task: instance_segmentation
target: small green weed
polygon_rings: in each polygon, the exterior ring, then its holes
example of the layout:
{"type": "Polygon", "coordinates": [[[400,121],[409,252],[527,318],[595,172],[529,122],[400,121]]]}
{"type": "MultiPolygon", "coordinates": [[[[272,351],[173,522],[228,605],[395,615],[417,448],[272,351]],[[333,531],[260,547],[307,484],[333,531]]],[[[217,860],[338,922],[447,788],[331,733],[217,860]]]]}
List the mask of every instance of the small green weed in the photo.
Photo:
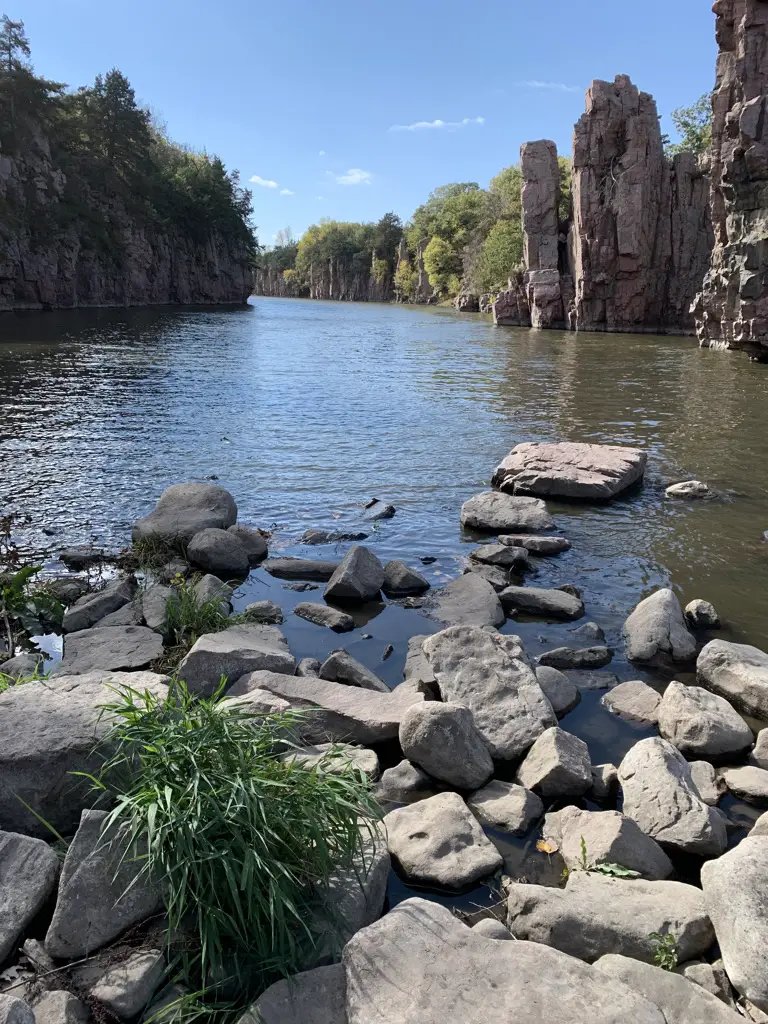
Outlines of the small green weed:
{"type": "Polygon", "coordinates": [[[579,866],[583,872],[597,873],[613,877],[630,878],[640,878],[640,873],[617,863],[608,862],[590,863],[588,857],[587,844],[583,834],[580,838],[580,851],[579,866]]]}
{"type": "Polygon", "coordinates": [[[649,938],[651,938],[654,950],[654,963],[657,967],[670,972],[675,970],[678,965],[678,952],[675,937],[670,933],[653,932],[649,934],[649,938]]]}
{"type": "MultiPolygon", "coordinates": [[[[18,677],[4,673],[0,670],[0,693],[4,692],[12,687],[22,685],[26,683],[40,681],[48,678],[49,672],[41,672],[38,667],[33,674],[18,677]]],[[[0,668],[3,666],[0,662],[0,668]]]]}

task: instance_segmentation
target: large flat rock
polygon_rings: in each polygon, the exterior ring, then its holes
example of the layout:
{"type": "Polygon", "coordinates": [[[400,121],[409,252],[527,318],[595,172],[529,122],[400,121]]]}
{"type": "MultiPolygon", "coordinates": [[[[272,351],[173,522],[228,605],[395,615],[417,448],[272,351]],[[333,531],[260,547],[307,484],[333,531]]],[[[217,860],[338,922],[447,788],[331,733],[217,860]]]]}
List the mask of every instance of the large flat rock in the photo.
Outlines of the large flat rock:
{"type": "Polygon", "coordinates": [[[209,695],[216,690],[223,676],[231,683],[248,673],[261,670],[293,674],[296,663],[288,648],[287,640],[277,626],[271,625],[246,624],[233,626],[216,633],[205,634],[198,639],[179,665],[179,676],[193,692],[209,695]]]}
{"type": "Polygon", "coordinates": [[[329,581],[340,565],[340,561],[316,560],[285,556],[269,558],[262,563],[262,568],[277,578],[292,580],[321,581],[329,581]]]}
{"type": "Polygon", "coordinates": [[[95,670],[108,671],[128,671],[146,668],[163,654],[162,636],[145,626],[128,625],[96,627],[67,634],[64,640],[64,655],[57,674],[66,675],[84,674],[95,670]]]}
{"type": "Polygon", "coordinates": [[[505,620],[505,614],[494,587],[477,573],[471,572],[461,576],[442,587],[434,589],[425,601],[424,608],[436,619],[446,624],[463,624],[477,626],[489,625],[500,626],[505,620]]]}
{"type": "Polygon", "coordinates": [[[573,806],[568,806],[560,811],[547,814],[543,830],[544,836],[555,841],[568,868],[574,871],[582,866],[582,840],[586,847],[589,867],[601,864],[618,864],[637,872],[643,877],[651,880],[666,879],[673,871],[670,860],[657,843],[640,829],[636,822],[616,810],[594,811],[582,810],[573,806]]]}
{"type": "Polygon", "coordinates": [[[560,589],[513,586],[505,587],[499,596],[503,608],[510,616],[514,617],[521,613],[534,618],[572,621],[584,616],[584,605],[580,598],[560,589]]]}
{"type": "Polygon", "coordinates": [[[642,479],[646,464],[646,455],[641,450],[616,446],[567,442],[552,443],[525,443],[517,445],[495,470],[492,481],[495,486],[511,494],[548,496],[558,498],[589,500],[608,500],[642,479]]]}
{"type": "Polygon", "coordinates": [[[541,499],[530,497],[517,497],[495,491],[486,491],[472,497],[463,504],[460,516],[461,525],[480,531],[499,533],[536,533],[554,528],[554,523],[541,499]]]}
{"type": "Polygon", "coordinates": [[[717,639],[711,641],[701,650],[696,664],[697,680],[699,685],[724,698],[740,711],[762,719],[768,719],[768,654],[754,647],[717,639]]]}

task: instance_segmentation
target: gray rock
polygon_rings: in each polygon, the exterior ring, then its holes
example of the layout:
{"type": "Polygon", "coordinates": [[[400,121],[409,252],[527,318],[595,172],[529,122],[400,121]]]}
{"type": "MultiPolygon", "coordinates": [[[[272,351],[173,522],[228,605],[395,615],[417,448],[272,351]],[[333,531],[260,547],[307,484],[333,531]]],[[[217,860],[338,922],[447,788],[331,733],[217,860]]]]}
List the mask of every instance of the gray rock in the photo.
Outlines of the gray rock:
{"type": "Polygon", "coordinates": [[[201,604],[217,598],[221,605],[223,614],[228,615],[231,608],[231,600],[234,589],[212,574],[206,574],[196,582],[193,589],[196,600],[201,604]]]}
{"type": "Polygon", "coordinates": [[[480,531],[509,534],[518,532],[531,533],[553,529],[554,523],[546,508],[545,503],[538,498],[526,497],[515,497],[495,491],[486,491],[472,497],[463,504],[460,517],[461,524],[466,527],[480,531]]]}
{"type": "Polygon", "coordinates": [[[0,662],[0,674],[16,680],[43,674],[45,670],[44,656],[40,653],[29,653],[25,652],[0,662]]]}
{"type": "Polygon", "coordinates": [[[596,622],[588,622],[569,631],[576,639],[587,641],[593,644],[603,644],[606,638],[603,630],[596,622]]]}
{"type": "Polygon", "coordinates": [[[173,583],[177,582],[179,578],[185,579],[190,575],[191,569],[188,562],[184,559],[179,557],[172,557],[158,570],[157,574],[160,581],[164,583],[173,583]]]}
{"type": "Polygon", "coordinates": [[[718,629],[720,625],[720,620],[718,614],[712,604],[700,599],[695,599],[686,606],[684,612],[687,622],[691,628],[704,630],[711,629],[718,629]]]}
{"type": "Polygon", "coordinates": [[[526,659],[518,638],[491,633],[475,626],[452,626],[424,640],[422,648],[436,677],[442,699],[464,705],[471,710],[475,726],[493,758],[500,760],[512,760],[521,756],[544,730],[557,721],[526,659]]]}
{"type": "Polygon", "coordinates": [[[59,871],[58,859],[52,849],[42,840],[10,832],[0,832],[0,962],[4,961],[15,951],[20,938],[24,936],[28,927],[53,892],[59,871]]]}
{"type": "Polygon", "coordinates": [[[208,528],[194,535],[185,552],[190,562],[205,572],[226,580],[243,579],[248,575],[250,564],[248,553],[239,538],[227,530],[208,528]]]}
{"type": "Polygon", "coordinates": [[[727,768],[721,772],[721,776],[730,792],[748,803],[763,807],[768,807],[768,770],[749,765],[739,767],[727,768]]]}
{"type": "Polygon", "coordinates": [[[478,921],[473,927],[473,931],[478,935],[496,940],[507,941],[511,941],[512,937],[507,928],[496,918],[485,917],[478,921]]]}
{"type": "Polygon", "coordinates": [[[165,970],[165,964],[162,952],[157,949],[134,953],[121,962],[109,968],[89,989],[89,995],[107,1008],[110,1012],[123,1019],[133,1019],[146,1008],[160,984],[165,970]]]}
{"type": "Polygon", "coordinates": [[[557,717],[561,718],[574,708],[581,701],[581,695],[579,690],[571,680],[557,669],[540,664],[535,671],[536,678],[545,696],[550,703],[557,717]]]}
{"type": "Polygon", "coordinates": [[[262,563],[262,568],[277,578],[293,580],[329,581],[341,564],[337,561],[323,561],[282,556],[278,558],[271,558],[262,563]]]}
{"type": "Polygon", "coordinates": [[[396,508],[390,504],[386,504],[380,501],[376,500],[366,511],[363,518],[370,522],[374,522],[392,518],[396,513],[396,508]]]}
{"type": "Polygon", "coordinates": [[[660,589],[640,602],[625,621],[623,629],[627,658],[633,662],[664,668],[692,661],[696,654],[696,641],[688,630],[678,599],[670,589],[660,589]]]}
{"type": "Polygon", "coordinates": [[[292,707],[312,709],[302,724],[303,737],[309,742],[342,741],[368,745],[396,738],[402,716],[408,707],[423,700],[423,695],[399,687],[388,693],[380,693],[308,676],[304,677],[292,676],[266,671],[256,671],[240,678],[229,692],[231,696],[237,696],[255,689],[264,689],[288,701],[292,707]]]}
{"type": "Polygon", "coordinates": [[[480,823],[519,835],[525,834],[544,813],[544,806],[540,798],[531,791],[513,783],[494,779],[482,788],[471,794],[467,799],[468,806],[480,823]]]}
{"type": "Polygon", "coordinates": [[[321,667],[321,663],[318,659],[312,658],[302,658],[297,665],[296,674],[298,676],[319,676],[321,667]]]}
{"type": "Polygon", "coordinates": [[[87,579],[76,577],[61,577],[46,581],[46,588],[48,592],[65,606],[72,604],[89,592],[89,583],[87,579]]]}
{"type": "Polygon", "coordinates": [[[348,1024],[345,1002],[346,990],[345,970],[341,964],[333,964],[297,974],[277,982],[268,988],[239,1020],[237,1024],[348,1024]]]}
{"type": "Polygon", "coordinates": [[[737,710],[764,720],[768,718],[768,654],[752,646],[732,643],[724,640],[713,640],[706,644],[699,655],[696,666],[698,684],[729,701],[737,710]]]}
{"type": "Polygon", "coordinates": [[[422,649],[423,642],[427,639],[427,635],[417,635],[409,639],[404,670],[404,680],[436,687],[437,681],[428,659],[422,649]]]}
{"type": "Polygon", "coordinates": [[[432,592],[425,607],[433,617],[447,624],[464,624],[474,626],[492,625],[497,626],[503,624],[505,617],[504,611],[493,586],[475,572],[469,572],[432,592]]]}
{"type": "Polygon", "coordinates": [[[707,909],[712,920],[726,971],[731,983],[740,994],[762,1010],[768,1013],[768,917],[765,912],[768,899],[768,837],[751,835],[721,857],[702,865],[701,882],[707,909]]]}
{"type": "Polygon", "coordinates": [[[90,546],[83,545],[64,549],[60,552],[59,559],[71,571],[81,571],[93,566],[114,560],[114,556],[102,549],[97,549],[90,546]]]}
{"type": "Polygon", "coordinates": [[[581,692],[585,692],[595,690],[612,689],[618,685],[618,678],[614,673],[598,671],[580,670],[567,670],[565,673],[571,682],[573,682],[581,692]]]}
{"type": "Polygon", "coordinates": [[[28,1004],[20,999],[8,994],[0,993],[0,1024],[36,1024],[36,1020],[34,1012],[28,1004]]]}
{"type": "Polygon", "coordinates": [[[612,951],[649,963],[653,962],[655,951],[653,932],[674,934],[681,961],[703,954],[713,942],[714,934],[701,890],[691,885],[669,880],[655,881],[615,878],[596,873],[574,871],[569,874],[565,890],[512,882],[506,886],[508,918],[506,923],[514,937],[550,945],[572,956],[591,962],[612,951]]]}
{"type": "Polygon", "coordinates": [[[618,771],[615,765],[608,763],[592,766],[592,787],[588,794],[591,798],[599,803],[607,803],[615,800],[619,788],[618,771]]]}
{"type": "Polygon", "coordinates": [[[523,443],[515,446],[494,471],[492,483],[503,490],[515,494],[532,494],[551,497],[588,500],[608,500],[642,479],[646,464],[646,454],[638,449],[607,445],[566,442],[549,443],[523,443]]]}
{"type": "Polygon", "coordinates": [[[541,655],[538,664],[562,670],[575,669],[596,669],[606,666],[612,659],[612,651],[608,648],[601,645],[583,648],[561,647],[550,650],[541,655]]]}
{"type": "Polygon", "coordinates": [[[88,1024],[91,1018],[88,1008],[85,1004],[69,991],[61,990],[45,991],[33,1003],[35,1024],[88,1024]]]}
{"type": "Polygon", "coordinates": [[[163,654],[162,638],[151,629],[141,626],[110,626],[92,628],[68,634],[64,641],[64,655],[56,675],[73,675],[84,674],[95,670],[108,671],[128,671],[146,668],[163,654]]]}
{"type": "Polygon", "coordinates": [[[584,616],[584,605],[580,599],[559,589],[509,586],[499,595],[502,605],[507,614],[514,618],[521,613],[527,616],[548,619],[574,620],[584,616]]]}
{"type": "Polygon", "coordinates": [[[760,768],[768,769],[768,729],[762,729],[757,734],[754,747],[748,757],[748,763],[760,768]]]}
{"type": "Polygon", "coordinates": [[[433,780],[419,767],[406,760],[402,760],[399,764],[383,772],[374,795],[380,804],[396,803],[407,804],[413,803],[435,794],[435,785],[433,780]]]}
{"type": "Polygon", "coordinates": [[[715,996],[680,975],[622,955],[608,954],[599,959],[594,965],[595,969],[620,982],[656,1004],[661,1009],[668,1024],[743,1024],[743,1019],[736,1011],[729,1008],[715,996]]]}
{"type": "Polygon", "coordinates": [[[144,621],[147,627],[162,634],[166,626],[169,600],[173,598],[173,591],[168,587],[158,584],[153,584],[144,591],[141,598],[141,608],[144,621]]]}
{"type": "Polygon", "coordinates": [[[464,573],[472,573],[476,574],[490,584],[497,593],[503,591],[510,583],[510,575],[508,570],[499,567],[478,562],[471,562],[464,568],[464,573]]]}
{"type": "Polygon", "coordinates": [[[390,855],[395,857],[408,881],[436,885],[456,890],[464,888],[492,874],[502,866],[503,860],[496,848],[486,837],[481,827],[458,794],[446,792],[392,811],[384,817],[390,855]]]}
{"type": "Polygon", "coordinates": [[[710,499],[717,496],[717,492],[711,489],[708,485],[701,481],[695,480],[687,480],[670,485],[665,490],[665,495],[670,498],[689,500],[703,500],[710,499]]]}
{"type": "MultiPolygon", "coordinates": [[[[289,702],[266,690],[260,689],[252,689],[245,693],[234,696],[226,696],[221,703],[226,707],[232,708],[253,715],[265,716],[279,714],[291,709],[289,702]]],[[[301,732],[299,729],[294,737],[298,743],[301,739],[301,732]]],[[[294,735],[294,730],[291,730],[291,735],[294,735]]]]}
{"type": "Polygon", "coordinates": [[[697,686],[689,686],[673,681],[668,686],[658,707],[658,722],[660,734],[674,745],[687,757],[706,759],[712,758],[717,759],[742,753],[752,744],[753,736],[751,729],[725,699],[697,686]]]}
{"type": "Polygon", "coordinates": [[[507,545],[524,547],[529,553],[538,556],[551,556],[570,549],[572,543],[564,537],[552,536],[541,536],[526,534],[503,534],[498,536],[498,543],[507,545]]]}
{"type": "Polygon", "coordinates": [[[712,964],[702,961],[692,961],[677,968],[676,974],[681,975],[689,981],[701,987],[727,1005],[732,1009],[736,1009],[731,986],[723,965],[722,959],[712,964]]]}
{"type": "Polygon", "coordinates": [[[623,807],[624,813],[635,820],[644,832],[664,845],[703,856],[717,856],[725,850],[727,841],[725,825],[717,810],[702,801],[692,780],[690,767],[680,752],[663,738],[652,737],[640,741],[626,754],[619,767],[619,778],[624,796],[623,807]]]}
{"type": "Polygon", "coordinates": [[[279,625],[285,620],[281,608],[271,600],[263,600],[249,604],[244,608],[244,613],[249,622],[265,625],[279,625]]]}
{"type": "Polygon", "coordinates": [[[386,596],[392,598],[421,594],[430,589],[430,584],[423,575],[400,560],[390,560],[384,567],[384,580],[382,588],[386,596]]]}
{"type": "Polygon", "coordinates": [[[399,728],[399,742],[405,757],[423,768],[430,776],[457,788],[469,790],[476,789],[483,785],[493,773],[493,762],[481,736],[475,727],[471,711],[460,704],[431,701],[411,706],[404,714],[399,728]]]}
{"type": "Polygon", "coordinates": [[[284,761],[298,764],[309,769],[320,769],[329,775],[343,775],[350,769],[354,769],[364,774],[369,781],[375,781],[379,775],[379,759],[373,750],[344,743],[324,743],[292,750],[281,756],[284,761]]]}
{"type": "Polygon", "coordinates": [[[117,610],[99,619],[94,628],[101,628],[109,626],[115,626],[144,625],[144,615],[142,605],[142,597],[140,593],[134,599],[117,610]]]}
{"type": "Polygon", "coordinates": [[[692,782],[704,803],[710,806],[717,806],[720,798],[720,793],[715,768],[709,763],[702,760],[689,762],[692,782]]]}
{"type": "Polygon", "coordinates": [[[198,639],[179,665],[179,676],[192,692],[210,695],[219,685],[222,676],[226,677],[230,684],[248,673],[262,670],[294,674],[296,663],[294,657],[289,653],[287,641],[277,626],[237,625],[217,633],[205,634],[198,639]]]}
{"type": "Polygon", "coordinates": [[[231,494],[222,487],[202,483],[175,484],[165,490],[151,513],[134,524],[132,535],[133,542],[144,541],[155,541],[167,547],[177,547],[187,545],[197,533],[208,528],[216,528],[225,530],[236,522],[237,506],[231,494]]]}
{"type": "Polygon", "coordinates": [[[579,738],[555,726],[544,731],[534,743],[517,770],[516,782],[532,790],[546,800],[570,796],[581,796],[592,787],[591,764],[587,745],[579,738]]]}
{"type": "Polygon", "coordinates": [[[63,633],[76,632],[88,629],[109,614],[131,601],[136,591],[136,583],[128,579],[114,581],[101,590],[86,594],[64,612],[62,627],[63,633]]]}
{"type": "Polygon", "coordinates": [[[616,810],[594,811],[581,810],[573,806],[569,806],[560,811],[547,814],[543,829],[544,837],[554,840],[569,870],[583,869],[582,856],[582,839],[586,847],[586,857],[589,867],[602,864],[617,864],[636,872],[646,879],[655,880],[667,878],[673,871],[672,863],[656,841],[645,834],[633,820],[616,810]]]}
{"type": "Polygon", "coordinates": [[[640,680],[625,681],[614,687],[611,691],[601,698],[601,703],[612,712],[628,720],[651,724],[656,724],[658,720],[658,710],[661,699],[661,695],[652,687],[640,680]]]}
{"type": "Polygon", "coordinates": [[[590,1024],[664,1024],[664,1017],[655,1005],[574,959],[545,946],[524,942],[499,942],[463,925],[446,907],[420,899],[409,899],[353,938],[344,951],[343,962],[346,970],[348,1024],[495,1024],[551,1024],[584,1024],[587,1006],[590,1024]]]}
{"type": "Polygon", "coordinates": [[[239,540],[246,552],[251,567],[258,565],[267,557],[268,551],[267,540],[261,532],[241,524],[236,524],[229,527],[227,531],[239,540]]]}
{"type": "Polygon", "coordinates": [[[163,904],[159,887],[150,883],[141,871],[142,862],[116,831],[102,834],[107,812],[88,810],[82,812],[80,825],[67,851],[62,870],[56,906],[45,940],[46,951],[53,957],[70,960],[83,956],[99,949],[131,927],[145,920],[162,909],[163,904]]]}
{"type": "Polygon", "coordinates": [[[351,615],[329,606],[318,602],[301,602],[293,609],[296,615],[319,626],[327,627],[335,632],[347,632],[354,629],[355,623],[351,615]]]}
{"type": "Polygon", "coordinates": [[[354,658],[345,649],[335,649],[326,659],[320,667],[319,676],[323,679],[378,692],[387,693],[392,692],[386,683],[365,666],[354,658]]]}
{"type": "Polygon", "coordinates": [[[368,534],[364,532],[345,532],[335,531],[331,532],[317,529],[310,529],[305,532],[300,539],[300,543],[312,546],[347,541],[351,541],[355,542],[367,539],[368,534]]]}
{"type": "Polygon", "coordinates": [[[185,1018],[184,1007],[184,999],[190,995],[189,990],[180,984],[176,983],[163,988],[158,998],[153,1001],[140,1019],[140,1024],[182,1024],[185,1018]]]}
{"type": "Polygon", "coordinates": [[[327,584],[324,593],[326,600],[357,603],[363,603],[378,599],[384,582],[384,568],[374,553],[364,546],[354,545],[347,553],[327,584]]]}
{"type": "Polygon", "coordinates": [[[530,564],[527,549],[521,546],[515,546],[489,543],[481,545],[472,551],[469,556],[471,560],[484,564],[521,571],[528,568],[530,564]]]}

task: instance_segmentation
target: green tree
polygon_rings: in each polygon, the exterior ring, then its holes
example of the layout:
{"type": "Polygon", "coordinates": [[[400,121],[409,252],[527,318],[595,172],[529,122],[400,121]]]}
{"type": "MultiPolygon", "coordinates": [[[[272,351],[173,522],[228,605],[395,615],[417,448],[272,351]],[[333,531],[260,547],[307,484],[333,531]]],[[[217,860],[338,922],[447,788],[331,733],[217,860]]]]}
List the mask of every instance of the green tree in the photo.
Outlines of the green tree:
{"type": "Polygon", "coordinates": [[[4,13],[0,19],[0,67],[5,74],[10,74],[21,69],[28,69],[31,52],[23,21],[13,21],[4,13]]]}
{"type": "Polygon", "coordinates": [[[431,284],[434,289],[441,294],[454,295],[459,291],[462,268],[461,256],[456,247],[439,236],[435,234],[424,249],[423,256],[424,266],[431,284]]]}
{"type": "Polygon", "coordinates": [[[560,173],[560,183],[558,209],[558,217],[560,222],[569,220],[571,213],[571,196],[572,164],[571,159],[563,156],[558,156],[558,162],[560,173]]]}
{"type": "Polygon", "coordinates": [[[394,285],[398,298],[402,301],[409,301],[413,299],[416,285],[416,273],[408,259],[403,259],[399,261],[394,277],[394,285]]]}
{"type": "Polygon", "coordinates": [[[93,88],[85,93],[87,129],[90,135],[92,145],[99,150],[110,167],[122,170],[135,170],[144,164],[151,143],[150,116],[148,112],[137,105],[134,91],[127,78],[115,67],[104,76],[97,75],[93,88]]]}
{"type": "Polygon", "coordinates": [[[678,152],[689,151],[697,155],[703,154],[710,149],[712,137],[712,122],[711,93],[704,93],[695,103],[688,107],[680,107],[673,110],[671,116],[675,129],[681,137],[680,143],[667,144],[666,151],[668,155],[673,156],[678,152]]]}
{"type": "Polygon", "coordinates": [[[521,264],[523,257],[523,236],[521,223],[518,219],[504,218],[497,221],[490,230],[483,244],[475,275],[478,291],[483,292],[497,292],[507,287],[507,281],[512,271],[521,264]]]}

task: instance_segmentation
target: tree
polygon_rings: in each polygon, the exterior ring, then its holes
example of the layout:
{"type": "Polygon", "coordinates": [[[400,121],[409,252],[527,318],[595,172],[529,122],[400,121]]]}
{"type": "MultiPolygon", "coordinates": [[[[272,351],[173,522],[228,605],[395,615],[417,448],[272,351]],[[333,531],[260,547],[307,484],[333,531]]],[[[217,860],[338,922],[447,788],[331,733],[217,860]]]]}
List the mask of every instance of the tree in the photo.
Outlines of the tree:
{"type": "Polygon", "coordinates": [[[669,156],[686,151],[699,155],[708,151],[711,145],[712,133],[712,122],[711,93],[704,93],[692,106],[675,108],[671,115],[674,126],[681,138],[681,142],[666,145],[666,151],[669,156]]]}
{"type": "Polygon", "coordinates": [[[523,234],[520,220],[508,218],[499,220],[493,225],[484,242],[474,276],[480,292],[496,292],[504,289],[511,273],[523,260],[523,234]]]}
{"type": "Polygon", "coordinates": [[[151,140],[149,112],[137,106],[134,90],[127,79],[118,69],[114,68],[104,76],[98,75],[91,90],[81,91],[85,104],[87,129],[92,145],[99,150],[109,166],[118,170],[137,170],[145,161],[151,140]]]}
{"type": "Polygon", "coordinates": [[[558,160],[560,175],[560,182],[558,208],[558,218],[560,222],[569,220],[571,213],[571,195],[572,163],[570,158],[559,155],[558,160]]]}
{"type": "Polygon", "coordinates": [[[13,22],[7,14],[3,14],[0,20],[0,69],[6,73],[10,74],[21,69],[29,69],[29,58],[31,51],[28,39],[25,33],[23,21],[13,22]]]}
{"type": "Polygon", "coordinates": [[[462,269],[461,255],[454,246],[436,234],[430,241],[423,252],[423,261],[430,283],[435,290],[442,294],[454,295],[458,293],[460,286],[460,277],[462,269]]]}
{"type": "Polygon", "coordinates": [[[291,228],[288,226],[277,232],[275,243],[275,248],[282,248],[296,244],[291,228]]]}

